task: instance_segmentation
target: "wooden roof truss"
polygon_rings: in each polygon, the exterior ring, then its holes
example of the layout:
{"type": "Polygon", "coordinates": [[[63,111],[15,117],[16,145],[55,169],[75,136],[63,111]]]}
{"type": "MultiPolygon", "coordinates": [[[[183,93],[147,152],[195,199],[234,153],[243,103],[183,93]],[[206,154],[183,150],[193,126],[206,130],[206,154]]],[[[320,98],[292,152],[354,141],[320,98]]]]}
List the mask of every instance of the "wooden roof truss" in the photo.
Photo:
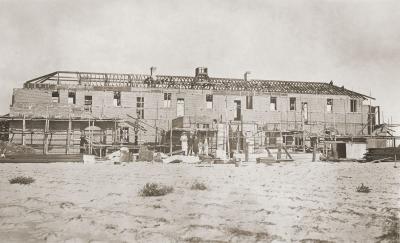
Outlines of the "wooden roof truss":
{"type": "Polygon", "coordinates": [[[41,84],[66,85],[71,86],[96,86],[119,87],[125,87],[164,88],[204,90],[237,91],[265,92],[268,93],[288,93],[311,94],[338,95],[343,95],[355,98],[361,98],[365,99],[369,98],[373,98],[332,84],[334,83],[316,82],[292,81],[268,80],[251,80],[223,78],[215,78],[204,75],[199,75],[194,77],[186,76],[181,76],[159,75],[153,77],[149,75],[141,74],[98,73],[83,72],[57,71],[25,82],[25,87],[40,87],[41,84]]]}

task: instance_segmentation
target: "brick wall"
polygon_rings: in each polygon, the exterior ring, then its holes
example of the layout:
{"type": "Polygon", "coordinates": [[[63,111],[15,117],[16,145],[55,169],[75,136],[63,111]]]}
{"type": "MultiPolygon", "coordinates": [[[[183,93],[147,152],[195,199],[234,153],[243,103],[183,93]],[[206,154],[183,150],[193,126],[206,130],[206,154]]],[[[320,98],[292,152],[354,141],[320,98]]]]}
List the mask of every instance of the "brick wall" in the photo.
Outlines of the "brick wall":
{"type": "MultiPolygon", "coordinates": [[[[113,103],[114,91],[90,90],[76,90],[76,105],[67,104],[69,90],[59,90],[60,96],[60,103],[52,103],[51,96],[52,90],[20,89],[14,89],[14,103],[10,110],[10,115],[14,117],[42,117],[69,118],[67,116],[89,118],[118,118],[125,119],[127,114],[136,117],[137,106],[137,97],[144,97],[144,121],[168,130],[168,122],[175,118],[177,113],[177,98],[183,98],[185,105],[185,115],[192,116],[208,116],[210,120],[215,119],[224,121],[234,119],[235,109],[235,100],[240,100],[242,105],[243,123],[249,123],[256,122],[261,125],[269,124],[268,129],[279,126],[285,129],[301,129],[303,124],[301,106],[302,102],[308,102],[308,125],[304,126],[305,130],[314,133],[320,132],[327,127],[333,127],[343,134],[357,134],[367,122],[368,107],[362,106],[362,100],[358,100],[357,112],[350,112],[350,98],[346,96],[338,96],[290,94],[286,95],[276,94],[266,94],[243,92],[232,92],[201,90],[182,90],[176,89],[168,90],[140,88],[131,88],[130,91],[121,91],[121,107],[115,107],[113,103]],[[83,107],[86,94],[92,96],[92,112],[86,112],[83,107]],[[206,94],[213,94],[213,109],[206,109],[206,94]],[[171,107],[164,107],[164,92],[171,93],[171,107]],[[277,111],[270,111],[270,96],[277,97],[277,111]],[[246,95],[253,95],[253,109],[246,109],[246,95]],[[290,97],[296,98],[296,111],[289,111],[289,101],[290,97]],[[332,114],[326,111],[327,98],[333,99],[333,109],[332,114]]],[[[150,129],[147,133],[153,133],[150,129]]]]}

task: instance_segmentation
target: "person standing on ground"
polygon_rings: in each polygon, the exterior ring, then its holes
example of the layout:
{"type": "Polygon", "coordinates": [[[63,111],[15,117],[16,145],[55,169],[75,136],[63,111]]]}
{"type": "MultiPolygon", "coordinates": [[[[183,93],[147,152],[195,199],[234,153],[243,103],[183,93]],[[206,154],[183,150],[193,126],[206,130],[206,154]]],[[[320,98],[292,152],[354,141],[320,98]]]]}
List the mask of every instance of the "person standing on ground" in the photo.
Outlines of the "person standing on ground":
{"type": "Polygon", "coordinates": [[[191,134],[189,132],[188,143],[188,151],[186,155],[191,155],[192,153],[193,142],[193,138],[191,134]]]}
{"type": "Polygon", "coordinates": [[[80,139],[80,153],[83,154],[89,152],[87,151],[88,149],[88,142],[85,136],[81,136],[80,139]]]}
{"type": "Polygon", "coordinates": [[[180,138],[182,151],[184,152],[184,155],[187,155],[188,151],[188,139],[185,132],[183,133],[182,134],[180,138]]]}
{"type": "Polygon", "coordinates": [[[199,151],[199,140],[197,136],[195,135],[194,134],[193,145],[193,152],[195,156],[197,156],[199,151]]]}
{"type": "Polygon", "coordinates": [[[204,141],[204,144],[203,145],[204,149],[203,150],[205,155],[208,155],[208,148],[209,150],[208,146],[209,148],[208,142],[208,138],[206,137],[204,141]]]}
{"type": "Polygon", "coordinates": [[[201,155],[205,154],[204,153],[204,148],[203,144],[204,146],[203,139],[204,138],[199,138],[198,147],[200,156],[201,155]]]}

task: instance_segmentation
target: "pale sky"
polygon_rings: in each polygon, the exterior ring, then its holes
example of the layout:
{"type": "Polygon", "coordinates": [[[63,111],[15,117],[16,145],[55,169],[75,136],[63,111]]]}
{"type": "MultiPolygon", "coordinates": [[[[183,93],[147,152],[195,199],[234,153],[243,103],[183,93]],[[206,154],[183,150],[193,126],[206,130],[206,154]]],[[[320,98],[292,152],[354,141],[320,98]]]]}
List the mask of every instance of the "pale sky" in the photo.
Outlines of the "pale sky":
{"type": "Polygon", "coordinates": [[[400,91],[400,1],[370,0],[329,0],[288,1],[282,0],[244,1],[226,0],[204,1],[175,0],[141,1],[59,0],[0,0],[0,81],[2,92],[0,99],[0,114],[8,113],[13,88],[22,87],[24,81],[58,70],[134,73],[149,73],[150,66],[157,66],[157,74],[194,75],[194,67],[207,66],[210,76],[242,78],[245,71],[251,71],[251,78],[266,79],[333,82],[340,86],[375,97],[375,104],[381,105],[386,120],[392,116],[394,122],[400,123],[400,106],[397,102],[400,91]]]}

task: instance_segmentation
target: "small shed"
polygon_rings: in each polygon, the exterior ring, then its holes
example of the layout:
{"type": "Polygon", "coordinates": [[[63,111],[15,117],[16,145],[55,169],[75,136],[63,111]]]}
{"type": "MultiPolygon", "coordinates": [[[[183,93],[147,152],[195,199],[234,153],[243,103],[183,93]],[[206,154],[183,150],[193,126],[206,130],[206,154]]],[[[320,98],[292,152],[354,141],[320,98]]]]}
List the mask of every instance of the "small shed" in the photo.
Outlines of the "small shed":
{"type": "Polygon", "coordinates": [[[326,146],[325,152],[327,156],[328,160],[333,159],[333,160],[344,159],[351,160],[362,159],[367,151],[367,144],[363,142],[341,141],[324,141],[324,142],[326,146]]]}

